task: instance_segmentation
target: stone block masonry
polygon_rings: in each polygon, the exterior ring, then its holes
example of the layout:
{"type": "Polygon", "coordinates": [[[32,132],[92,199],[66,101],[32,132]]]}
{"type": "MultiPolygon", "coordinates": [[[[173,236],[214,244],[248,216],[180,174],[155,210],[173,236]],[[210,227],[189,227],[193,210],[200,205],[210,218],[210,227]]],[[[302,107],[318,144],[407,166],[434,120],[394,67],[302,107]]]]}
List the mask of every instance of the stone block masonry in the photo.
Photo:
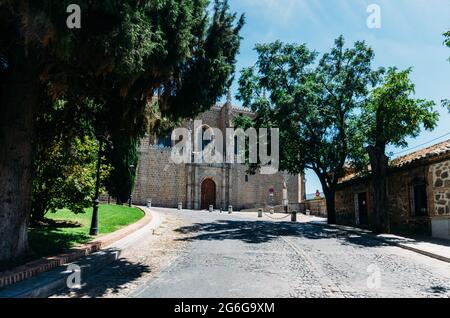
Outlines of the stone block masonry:
{"type": "Polygon", "coordinates": [[[143,139],[141,147],[135,189],[133,195],[134,202],[145,205],[148,199],[152,199],[152,205],[156,206],[171,207],[177,207],[178,202],[186,203],[187,199],[186,195],[187,177],[187,172],[184,166],[174,164],[170,159],[170,149],[160,149],[152,147],[149,143],[148,139],[143,139]]]}
{"type": "Polygon", "coordinates": [[[450,161],[445,161],[431,166],[431,171],[433,183],[434,193],[434,212],[436,216],[450,215],[450,161]]]}
{"type": "MultiPolygon", "coordinates": [[[[400,233],[405,232],[410,232],[423,235],[430,235],[447,238],[450,232],[450,140],[448,140],[395,159],[391,161],[387,181],[387,206],[391,231],[400,233]],[[446,235],[436,234],[435,233],[445,231],[446,235]],[[437,230],[438,227],[445,230],[437,230]]],[[[370,177],[354,175],[353,177],[348,177],[340,184],[336,196],[337,223],[351,225],[358,225],[359,209],[358,195],[363,194],[366,199],[366,211],[368,215],[369,225],[374,223],[373,207],[374,203],[372,184],[370,177]]]]}
{"type": "MultiPolygon", "coordinates": [[[[148,136],[142,140],[139,155],[136,183],[133,195],[133,202],[146,205],[147,200],[151,199],[153,206],[176,208],[179,202],[183,203],[183,207],[190,209],[197,209],[212,204],[217,209],[227,210],[229,205],[232,205],[234,210],[238,210],[270,205],[281,205],[283,201],[283,176],[279,173],[272,175],[265,175],[259,174],[251,175],[247,173],[247,167],[243,164],[231,164],[227,163],[219,164],[174,164],[171,159],[171,145],[162,148],[156,144],[157,136],[148,136]],[[203,186],[206,179],[209,185],[213,184],[211,191],[215,191],[215,193],[202,194],[202,190],[207,192],[203,186]],[[273,196],[269,195],[269,189],[273,189],[273,196]],[[202,198],[209,201],[202,204],[202,198]]],[[[233,119],[238,116],[246,116],[253,118],[254,114],[246,110],[232,107],[229,102],[220,107],[215,106],[195,118],[203,122],[202,129],[211,127],[218,128],[224,132],[226,128],[233,127],[233,119]]],[[[300,203],[305,195],[303,175],[288,176],[286,183],[289,203],[300,203]]],[[[194,137],[193,119],[184,121],[182,126],[189,129],[194,137]]]]}

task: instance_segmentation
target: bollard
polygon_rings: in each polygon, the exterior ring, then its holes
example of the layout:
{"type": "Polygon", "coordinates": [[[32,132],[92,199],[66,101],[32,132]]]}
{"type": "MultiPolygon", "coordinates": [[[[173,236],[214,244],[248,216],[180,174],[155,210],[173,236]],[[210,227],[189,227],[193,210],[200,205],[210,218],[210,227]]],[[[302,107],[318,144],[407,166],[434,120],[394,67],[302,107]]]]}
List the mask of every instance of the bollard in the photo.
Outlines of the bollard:
{"type": "Polygon", "coordinates": [[[150,208],[151,208],[152,204],[152,200],[150,199],[148,199],[147,202],[147,207],[150,208]]]}
{"type": "Polygon", "coordinates": [[[213,212],[213,205],[209,205],[209,212],[213,212]]]}
{"type": "Polygon", "coordinates": [[[232,205],[229,205],[228,208],[228,214],[232,214],[233,210],[233,209],[232,205]]]}
{"type": "Polygon", "coordinates": [[[182,204],[180,201],[178,204],[178,210],[182,210],[182,204]]]}
{"type": "Polygon", "coordinates": [[[258,209],[258,218],[262,218],[263,216],[263,210],[262,209],[258,209]]]}
{"type": "Polygon", "coordinates": [[[274,209],[270,209],[270,214],[274,214],[274,209]]]}
{"type": "Polygon", "coordinates": [[[297,213],[298,212],[294,211],[292,212],[291,213],[291,221],[293,222],[297,222],[297,213]]]}
{"type": "Polygon", "coordinates": [[[310,210],[306,210],[306,215],[309,216],[310,216],[311,212],[310,214],[310,210]]]}

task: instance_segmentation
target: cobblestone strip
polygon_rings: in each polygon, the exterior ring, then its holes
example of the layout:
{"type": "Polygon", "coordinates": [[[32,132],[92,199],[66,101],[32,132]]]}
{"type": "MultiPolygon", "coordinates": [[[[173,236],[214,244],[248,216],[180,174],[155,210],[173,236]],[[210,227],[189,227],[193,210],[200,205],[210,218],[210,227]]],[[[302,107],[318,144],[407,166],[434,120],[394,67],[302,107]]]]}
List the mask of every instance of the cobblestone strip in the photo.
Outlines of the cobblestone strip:
{"type": "Polygon", "coordinates": [[[284,241],[298,254],[306,261],[313,270],[319,281],[322,287],[324,294],[328,297],[341,298],[345,298],[344,293],[339,286],[336,285],[324,272],[318,263],[316,262],[310,257],[305,253],[289,239],[283,236],[282,239],[284,241]]]}

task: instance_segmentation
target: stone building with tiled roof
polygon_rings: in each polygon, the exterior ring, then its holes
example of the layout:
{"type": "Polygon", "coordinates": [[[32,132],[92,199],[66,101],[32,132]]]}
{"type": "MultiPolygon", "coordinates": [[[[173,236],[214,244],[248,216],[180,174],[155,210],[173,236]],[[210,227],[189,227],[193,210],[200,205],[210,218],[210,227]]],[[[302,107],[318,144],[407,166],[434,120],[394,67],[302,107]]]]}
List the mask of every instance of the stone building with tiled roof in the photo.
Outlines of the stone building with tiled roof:
{"type": "MultiPolygon", "coordinates": [[[[391,161],[387,181],[388,206],[391,228],[393,232],[412,232],[450,239],[450,140],[448,140],[397,158],[391,161]]],[[[363,227],[370,225],[372,221],[373,193],[370,177],[357,175],[350,172],[341,180],[336,196],[337,217],[338,223],[343,224],[355,225],[363,227]]]]}

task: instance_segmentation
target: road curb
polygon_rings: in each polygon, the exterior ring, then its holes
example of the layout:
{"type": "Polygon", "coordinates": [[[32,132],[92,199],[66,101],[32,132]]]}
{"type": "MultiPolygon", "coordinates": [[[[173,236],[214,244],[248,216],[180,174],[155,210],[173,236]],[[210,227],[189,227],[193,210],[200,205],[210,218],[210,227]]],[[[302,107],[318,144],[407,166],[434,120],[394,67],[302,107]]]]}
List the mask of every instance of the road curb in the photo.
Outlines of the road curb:
{"type": "Polygon", "coordinates": [[[32,278],[13,285],[5,289],[0,291],[0,298],[46,298],[65,288],[69,277],[73,272],[68,270],[68,266],[73,264],[79,266],[81,274],[81,281],[98,271],[105,266],[118,259],[120,255],[120,251],[107,250],[94,253],[84,258],[72,263],[57,267],[57,268],[32,278]]]}
{"type": "Polygon", "coordinates": [[[137,207],[144,213],[144,217],[138,221],[112,233],[96,238],[86,244],[74,247],[65,252],[55,256],[47,257],[32,261],[28,263],[19,266],[13,269],[6,271],[0,273],[0,289],[4,288],[37,276],[41,274],[63,265],[77,260],[83,257],[99,251],[128,235],[138,230],[151,222],[152,218],[151,214],[147,213],[144,209],[137,207]]]}
{"type": "Polygon", "coordinates": [[[52,270],[41,273],[33,277],[14,284],[6,288],[0,290],[0,298],[45,298],[50,296],[67,287],[67,280],[74,272],[67,270],[70,265],[74,265],[79,266],[82,282],[91,275],[96,273],[119,258],[122,251],[144,235],[149,231],[159,227],[161,223],[161,219],[157,213],[145,208],[137,207],[145,213],[146,217],[145,222],[143,219],[123,229],[111,234],[117,234],[111,238],[106,238],[103,243],[103,249],[80,258],[73,262],[61,264],[52,270]]]}
{"type": "Polygon", "coordinates": [[[322,227],[326,227],[332,229],[337,229],[345,231],[351,233],[366,236],[389,245],[398,247],[432,258],[449,263],[450,263],[450,258],[434,253],[420,249],[409,246],[399,242],[394,242],[389,240],[370,233],[367,231],[349,227],[347,226],[331,225],[317,222],[314,221],[306,223],[309,224],[322,227]]]}

